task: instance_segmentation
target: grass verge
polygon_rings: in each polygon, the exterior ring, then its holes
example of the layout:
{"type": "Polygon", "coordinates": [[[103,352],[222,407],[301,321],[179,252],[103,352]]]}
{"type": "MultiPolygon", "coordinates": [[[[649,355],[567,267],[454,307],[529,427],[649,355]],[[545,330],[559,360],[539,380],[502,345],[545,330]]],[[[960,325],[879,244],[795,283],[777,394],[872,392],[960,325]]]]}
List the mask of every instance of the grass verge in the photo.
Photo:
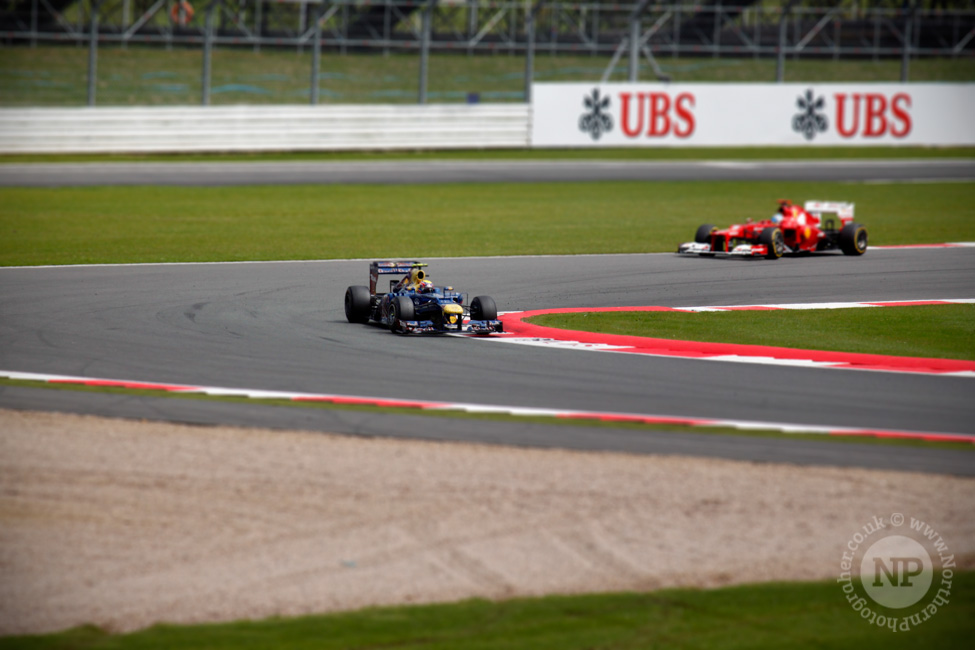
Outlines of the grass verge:
{"type": "MultiPolygon", "coordinates": [[[[956,571],[952,578],[949,602],[915,629],[896,631],[870,623],[854,610],[835,581],[749,585],[708,590],[670,589],[651,592],[512,599],[498,602],[475,599],[451,604],[374,608],[354,612],[286,619],[189,626],[159,625],[133,634],[111,635],[91,626],[51,635],[0,639],[0,648],[71,650],[173,648],[279,648],[352,649],[385,647],[431,650],[453,648],[476,650],[502,648],[569,650],[576,648],[705,648],[713,650],[740,648],[828,648],[857,650],[880,647],[890,650],[922,647],[970,648],[973,615],[975,611],[975,573],[956,571]]],[[[905,612],[874,607],[877,613],[903,620],[905,612]]]]}
{"type": "Polygon", "coordinates": [[[867,184],[800,182],[596,182],[589,183],[285,186],[211,187],[155,187],[0,188],[0,266],[56,264],[186,262],[304,259],[670,252],[691,239],[700,222],[728,224],[772,213],[777,198],[843,200],[857,203],[857,219],[869,228],[872,245],[975,241],[975,208],[971,202],[973,183],[867,184]]]}
{"type": "Polygon", "coordinates": [[[919,146],[879,147],[637,147],[627,148],[480,150],[386,151],[210,153],[82,154],[0,154],[0,163],[67,162],[262,162],[288,161],[337,162],[347,161],[500,160],[600,160],[629,161],[708,160],[807,160],[922,159],[939,158],[960,159],[975,158],[975,147],[941,147],[919,146]]]}
{"type": "Polygon", "coordinates": [[[975,304],[957,304],[851,309],[704,312],[696,313],[650,312],[597,312],[541,315],[531,318],[529,322],[548,327],[602,333],[670,339],[786,347],[813,348],[819,350],[917,357],[975,360],[975,304]]]}

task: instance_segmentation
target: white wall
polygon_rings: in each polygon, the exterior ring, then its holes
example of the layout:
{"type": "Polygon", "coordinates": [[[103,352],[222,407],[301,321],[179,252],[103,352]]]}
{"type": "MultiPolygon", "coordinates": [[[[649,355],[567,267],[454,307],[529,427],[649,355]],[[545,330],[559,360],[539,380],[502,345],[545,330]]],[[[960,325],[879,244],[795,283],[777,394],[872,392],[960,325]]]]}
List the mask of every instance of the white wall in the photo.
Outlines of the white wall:
{"type": "Polygon", "coordinates": [[[975,145],[975,84],[645,84],[534,84],[531,104],[473,104],[73,108],[0,108],[0,153],[291,151],[587,147],[975,145]],[[812,109],[800,106],[811,96],[812,109]]]}
{"type": "Polygon", "coordinates": [[[389,149],[524,148],[528,146],[529,107],[523,104],[365,105],[291,106],[61,108],[0,109],[0,153],[13,153],[236,151],[255,151],[389,149]]]}

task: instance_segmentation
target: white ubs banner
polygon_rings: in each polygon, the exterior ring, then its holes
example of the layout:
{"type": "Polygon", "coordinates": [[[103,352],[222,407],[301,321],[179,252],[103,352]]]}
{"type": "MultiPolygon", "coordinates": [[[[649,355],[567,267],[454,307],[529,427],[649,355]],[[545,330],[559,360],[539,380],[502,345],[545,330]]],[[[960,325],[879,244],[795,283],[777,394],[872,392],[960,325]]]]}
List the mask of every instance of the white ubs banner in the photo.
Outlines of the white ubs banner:
{"type": "Polygon", "coordinates": [[[852,83],[836,84],[814,84],[664,83],[651,82],[616,84],[584,83],[539,83],[532,86],[531,145],[535,147],[573,147],[782,146],[975,145],[975,84],[923,83],[893,84],[852,83]]]}

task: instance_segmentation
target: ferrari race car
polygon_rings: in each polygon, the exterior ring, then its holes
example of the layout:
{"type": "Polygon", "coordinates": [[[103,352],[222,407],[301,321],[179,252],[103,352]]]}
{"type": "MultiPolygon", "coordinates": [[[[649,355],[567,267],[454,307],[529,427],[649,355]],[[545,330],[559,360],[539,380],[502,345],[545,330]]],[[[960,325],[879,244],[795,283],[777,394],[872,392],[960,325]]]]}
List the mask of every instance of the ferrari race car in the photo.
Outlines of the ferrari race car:
{"type": "Polygon", "coordinates": [[[694,241],[679,245],[678,253],[711,256],[717,255],[732,256],[778,258],[785,254],[806,253],[838,249],[847,255],[862,255],[867,250],[867,229],[854,221],[854,204],[842,202],[809,201],[802,207],[780,199],[780,208],[771,218],[759,221],[748,219],[746,223],[733,225],[726,229],[719,229],[711,224],[703,224],[698,229],[694,241]]]}
{"type": "Polygon", "coordinates": [[[467,332],[479,336],[503,331],[503,324],[498,320],[496,302],[490,296],[477,296],[467,305],[467,295],[454,291],[452,287],[436,286],[431,282],[423,269],[428,265],[413,261],[375,261],[370,264],[370,286],[349,286],[345,295],[345,312],[349,323],[374,323],[388,328],[394,333],[439,334],[451,332],[467,332]],[[401,279],[391,279],[388,293],[376,292],[380,275],[400,275],[401,279]]]}

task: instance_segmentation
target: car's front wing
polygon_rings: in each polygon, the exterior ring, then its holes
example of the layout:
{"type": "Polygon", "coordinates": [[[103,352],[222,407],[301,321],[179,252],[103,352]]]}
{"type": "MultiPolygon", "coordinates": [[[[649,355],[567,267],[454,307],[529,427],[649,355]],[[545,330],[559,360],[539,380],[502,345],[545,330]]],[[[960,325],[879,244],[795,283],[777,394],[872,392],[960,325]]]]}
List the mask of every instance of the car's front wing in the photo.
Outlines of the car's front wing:
{"type": "Polygon", "coordinates": [[[457,326],[446,327],[429,320],[419,321],[404,321],[400,320],[398,325],[404,333],[413,334],[441,334],[453,332],[464,333],[469,333],[477,335],[485,335],[503,332],[503,323],[499,320],[472,320],[457,326]]]}
{"type": "Polygon", "coordinates": [[[768,249],[766,245],[762,244],[739,244],[730,251],[713,251],[710,244],[693,242],[689,242],[680,245],[678,249],[678,253],[688,255],[718,256],[763,257],[767,255],[768,249]]]}

